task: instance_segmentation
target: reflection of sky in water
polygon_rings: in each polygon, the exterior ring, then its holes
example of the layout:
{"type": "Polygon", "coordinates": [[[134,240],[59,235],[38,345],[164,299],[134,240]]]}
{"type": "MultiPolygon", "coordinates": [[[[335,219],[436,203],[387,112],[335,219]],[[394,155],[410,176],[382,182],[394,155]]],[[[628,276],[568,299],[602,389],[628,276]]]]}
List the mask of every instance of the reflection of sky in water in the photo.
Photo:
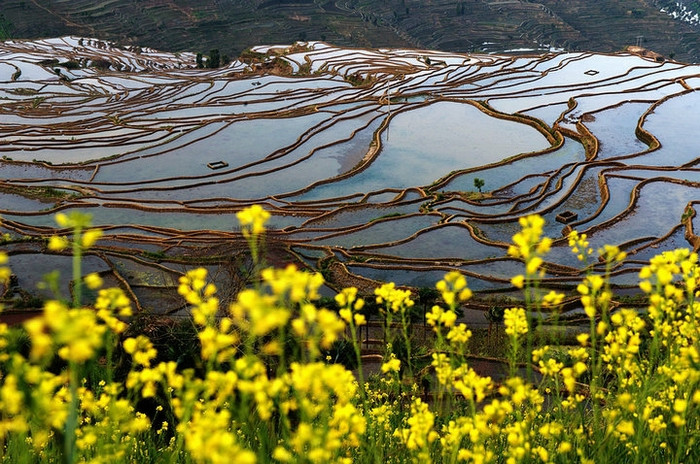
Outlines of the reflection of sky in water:
{"type": "Polygon", "coordinates": [[[369,243],[380,243],[396,241],[407,238],[420,230],[433,225],[437,222],[439,218],[433,216],[421,215],[411,217],[394,219],[374,223],[365,229],[329,238],[322,238],[311,243],[318,244],[324,244],[333,246],[350,247],[363,245],[369,243]]]}
{"type": "Polygon", "coordinates": [[[592,245],[599,247],[607,243],[619,243],[643,237],[654,237],[659,238],[670,232],[673,226],[678,224],[688,202],[697,199],[698,191],[696,187],[668,183],[659,181],[644,185],[640,192],[640,197],[632,213],[619,220],[614,226],[594,233],[590,236],[592,245]]]}
{"type": "MultiPolygon", "coordinates": [[[[279,195],[306,187],[321,177],[332,177],[354,165],[364,154],[370,142],[372,133],[378,126],[379,122],[375,122],[364,128],[377,114],[369,114],[341,121],[313,134],[297,146],[293,146],[300,133],[290,129],[280,137],[265,137],[258,132],[263,127],[284,131],[285,125],[275,125],[277,120],[250,121],[262,124],[233,124],[215,135],[229,140],[227,151],[221,151],[220,145],[211,145],[209,137],[195,144],[162,154],[152,159],[142,159],[100,168],[101,175],[98,180],[113,182],[116,175],[123,182],[128,180],[132,165],[149,171],[142,174],[145,180],[154,180],[182,175],[202,177],[197,179],[171,179],[155,183],[130,186],[142,190],[129,195],[141,198],[165,198],[185,200],[196,198],[208,198],[220,196],[222,186],[226,186],[225,196],[232,198],[262,198],[273,195],[279,195]],[[188,186],[190,188],[164,192],[149,191],[150,184],[156,187],[188,186]],[[216,171],[209,170],[207,163],[220,160],[228,162],[229,166],[216,171]],[[226,172],[252,161],[257,164],[230,173],[226,172]],[[288,151],[281,156],[267,158],[267,154],[284,149],[288,151]],[[191,151],[201,144],[201,157],[193,158],[191,151]],[[321,148],[349,137],[349,141],[321,148]],[[297,162],[313,152],[312,158],[297,162]],[[229,129],[234,135],[228,134],[229,129]]],[[[304,131],[326,118],[313,115],[306,121],[289,120],[290,127],[295,128],[304,123],[304,131]]],[[[121,185],[108,186],[101,186],[105,191],[124,189],[121,185]]]]}
{"type": "Polygon", "coordinates": [[[568,110],[567,104],[560,104],[558,105],[548,105],[528,110],[524,112],[524,114],[537,118],[545,122],[548,126],[553,126],[558,119],[561,115],[563,113],[568,110]]]}
{"type": "Polygon", "coordinates": [[[402,188],[427,185],[454,170],[474,167],[499,161],[515,154],[544,149],[548,146],[546,139],[531,126],[489,117],[471,105],[445,102],[433,104],[396,115],[382,136],[383,148],[379,155],[366,170],[347,179],[317,188],[301,198],[306,199],[346,195],[358,192],[366,192],[383,188],[402,188]]]}
{"type": "Polygon", "coordinates": [[[330,228],[345,227],[364,224],[376,219],[390,214],[394,215],[399,214],[407,214],[412,212],[416,212],[419,208],[419,203],[415,202],[393,206],[374,206],[370,205],[360,208],[348,208],[344,210],[340,210],[336,213],[317,220],[310,221],[306,226],[316,228],[330,228]]]}
{"type": "Polygon", "coordinates": [[[692,92],[666,100],[657,107],[647,118],[643,127],[657,137],[661,144],[660,149],[646,155],[634,158],[634,162],[639,164],[665,166],[680,166],[693,161],[699,157],[697,137],[698,125],[697,110],[700,105],[700,93],[692,92]]]}
{"type": "MultiPolygon", "coordinates": [[[[419,271],[407,269],[379,269],[352,264],[347,266],[350,271],[358,275],[368,278],[381,281],[392,281],[399,285],[404,285],[418,287],[433,287],[435,283],[444,277],[445,271],[419,271]]],[[[474,289],[473,283],[470,281],[470,288],[474,289]]]]}
{"type": "Polygon", "coordinates": [[[467,228],[461,225],[449,224],[425,232],[408,242],[393,246],[373,249],[372,251],[381,254],[388,254],[405,258],[429,258],[434,257],[468,259],[469,260],[484,259],[499,256],[503,253],[501,249],[482,244],[472,239],[467,228]]]}
{"type": "Polygon", "coordinates": [[[243,120],[232,123],[213,123],[201,129],[192,131],[188,134],[166,145],[158,147],[153,153],[164,153],[156,157],[141,158],[126,162],[101,167],[95,180],[99,182],[131,182],[169,177],[217,174],[206,167],[209,162],[224,161],[229,164],[229,169],[263,159],[270,154],[295,142],[304,131],[327,118],[327,114],[314,114],[296,118],[243,120]],[[272,133],[276,136],[268,138],[263,135],[272,133]]]}
{"type": "MultiPolygon", "coordinates": [[[[679,230],[658,244],[644,248],[630,256],[631,259],[643,261],[647,261],[660,252],[660,250],[671,250],[679,248],[689,248],[689,244],[685,237],[685,228],[681,227],[679,230]]],[[[700,225],[696,221],[694,224],[695,231],[700,225]]],[[[697,215],[694,219],[697,219],[697,215]]]]}
{"type": "Polygon", "coordinates": [[[553,152],[525,157],[505,165],[481,170],[457,176],[446,185],[444,189],[448,190],[470,191],[474,190],[474,178],[480,178],[486,181],[484,191],[491,191],[515,182],[530,174],[541,174],[548,171],[553,171],[568,163],[580,162],[585,160],[585,151],[581,144],[571,139],[566,138],[563,146],[553,152]]]}
{"type": "MultiPolygon", "coordinates": [[[[697,66],[655,62],[630,55],[613,56],[576,53],[518,58],[450,55],[430,52],[431,58],[444,59],[449,65],[423,66],[420,51],[342,50],[321,44],[310,56],[314,69],[378,69],[376,85],[354,87],[338,75],[323,72],[306,77],[236,76],[225,70],[123,72],[102,77],[94,70],[77,70],[71,87],[43,68],[22,62],[31,52],[13,55],[24,71],[18,82],[8,82],[15,69],[0,58],[0,73],[8,83],[0,92],[3,98],[0,154],[22,160],[47,159],[59,163],[122,155],[123,162],[103,159],[90,180],[94,163],[74,172],[3,162],[1,180],[17,185],[69,187],[72,176],[79,185],[99,189],[81,201],[90,204],[123,202],[116,208],[84,208],[95,215],[95,224],[141,224],[185,230],[235,230],[235,215],[159,211],[159,200],[208,205],[266,200],[293,213],[298,206],[306,209],[296,217],[273,214],[270,228],[295,226],[328,212],[338,211],[308,225],[321,231],[299,230],[288,238],[318,238],[304,246],[366,246],[366,252],[425,259],[440,257],[473,260],[505,256],[505,244],[520,228],[516,218],[527,213],[541,213],[547,220],[545,234],[560,238],[565,227],[553,218],[564,209],[578,213],[579,231],[603,224],[608,227],[591,235],[593,246],[664,235],[678,225],[685,205],[697,198],[697,188],[659,181],[644,186],[635,209],[616,224],[610,221],[630,206],[630,193],[644,179],[674,178],[680,181],[700,181],[700,172],[680,168],[696,162],[698,93],[685,93],[679,79],[700,87],[697,66]],[[575,122],[581,120],[601,142],[597,158],[587,162],[582,144],[571,138],[552,153],[533,154],[500,166],[482,167],[521,154],[548,149],[546,138],[530,126],[489,116],[468,104],[436,99],[481,100],[506,113],[522,111],[551,125],[565,112],[562,126],[576,130],[575,122]],[[434,205],[432,193],[472,192],[477,177],[486,181],[483,190],[496,196],[471,203],[461,199],[434,205]],[[643,128],[657,136],[663,146],[654,152],[634,156],[648,147],[636,138],[635,127],[643,113],[664,97],[676,94],[649,113],[643,128]],[[364,224],[386,214],[423,212],[431,206],[434,214],[391,219],[348,234],[321,238],[331,227],[364,224]],[[416,202],[392,205],[401,188],[430,186],[453,171],[470,169],[445,185],[411,196],[416,202]],[[381,136],[383,146],[375,160],[350,178],[337,178],[357,167],[372,146],[375,133],[388,116],[393,116],[381,136]],[[465,220],[479,228],[479,236],[503,243],[494,247],[474,241],[460,222],[465,220]],[[612,196],[603,208],[599,174],[605,175],[612,196]],[[401,245],[374,247],[434,227],[401,245]],[[154,208],[148,212],[125,207],[140,201],[154,208]],[[226,161],[229,167],[213,172],[206,163],[226,161]],[[27,111],[37,96],[30,89],[38,90],[45,99],[27,111]],[[96,147],[97,140],[114,142],[113,146],[96,147]],[[400,69],[394,76],[387,72],[392,65],[400,69]],[[669,166],[673,171],[659,171],[655,166],[669,166]],[[200,178],[163,180],[180,176],[200,178]]],[[[11,212],[39,211],[54,206],[18,196],[14,190],[0,193],[5,218],[21,223],[54,226],[52,215],[25,216],[11,212]]],[[[393,279],[408,284],[432,285],[444,271],[374,270],[354,264],[350,271],[369,277],[393,279]]],[[[521,268],[515,260],[468,265],[465,269],[504,279],[521,268]]],[[[650,239],[636,245],[638,259],[646,259],[655,251],[686,244],[680,231],[656,248],[642,248],[650,239]]],[[[548,257],[552,262],[580,266],[562,242],[548,257]]],[[[476,278],[475,288],[505,288],[476,278]]],[[[632,271],[616,280],[625,284],[635,279],[632,271]]],[[[303,64],[303,52],[293,58],[303,64]]],[[[68,209],[81,207],[67,200],[68,209]]]]}
{"type": "Polygon", "coordinates": [[[11,211],[26,212],[30,212],[39,211],[51,205],[51,203],[43,202],[39,200],[24,197],[18,194],[4,193],[0,192],[0,211],[7,207],[11,207],[11,211]]]}
{"type": "MultiPolygon", "coordinates": [[[[426,287],[433,288],[436,282],[444,278],[447,270],[436,270],[432,271],[388,268],[384,269],[380,269],[364,266],[360,264],[356,265],[352,264],[347,267],[354,273],[369,278],[381,281],[393,281],[398,285],[402,285],[416,287],[426,287]]],[[[510,287],[510,283],[494,282],[469,276],[467,279],[469,288],[475,291],[483,291],[497,289],[506,289],[510,287]]]]}
{"type": "Polygon", "coordinates": [[[606,181],[610,194],[607,202],[600,214],[579,228],[580,229],[586,228],[604,223],[620,213],[629,206],[633,189],[639,184],[638,180],[629,179],[614,177],[607,177],[606,181]]]}
{"type": "Polygon", "coordinates": [[[551,178],[554,180],[550,183],[543,196],[532,200],[516,203],[517,209],[525,209],[536,205],[538,208],[545,209],[558,204],[566,198],[577,185],[578,175],[584,167],[580,166],[577,168],[565,168],[561,173],[551,178]]]}
{"type": "MultiPolygon", "coordinates": [[[[70,297],[70,284],[72,273],[72,257],[68,256],[28,254],[18,253],[11,256],[11,266],[13,274],[17,276],[19,286],[33,293],[35,292],[47,298],[55,298],[54,294],[48,289],[38,290],[37,285],[44,281],[43,277],[53,271],[59,271],[59,289],[63,297],[70,297]]],[[[97,272],[109,270],[107,264],[96,256],[88,255],[81,259],[83,273],[97,272]]]]}
{"type": "MultiPolygon", "coordinates": [[[[94,207],[92,208],[80,208],[81,211],[92,215],[92,222],[94,226],[111,225],[139,225],[172,228],[183,230],[209,230],[232,231],[239,226],[234,212],[222,213],[206,213],[159,211],[144,211],[127,208],[116,208],[94,207]]],[[[4,218],[9,219],[31,225],[49,227],[55,225],[55,219],[50,215],[16,217],[5,213],[4,218]]],[[[275,229],[301,225],[304,218],[287,215],[273,215],[268,223],[269,227],[275,229]]],[[[69,213],[72,209],[65,209],[64,213],[69,213]]]]}
{"type": "Polygon", "coordinates": [[[593,121],[588,121],[584,123],[599,141],[599,150],[597,159],[603,159],[640,152],[649,148],[635,136],[635,132],[638,122],[650,105],[646,103],[628,103],[604,111],[595,113],[593,121]]]}

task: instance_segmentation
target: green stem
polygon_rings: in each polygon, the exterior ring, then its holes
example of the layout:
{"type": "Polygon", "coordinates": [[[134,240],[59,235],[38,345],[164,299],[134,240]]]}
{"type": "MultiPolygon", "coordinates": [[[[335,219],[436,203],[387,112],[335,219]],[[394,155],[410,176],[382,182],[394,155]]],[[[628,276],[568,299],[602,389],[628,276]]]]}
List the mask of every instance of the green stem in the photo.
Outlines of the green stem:
{"type": "MultiPolygon", "coordinates": [[[[174,464],[181,462],[180,455],[182,453],[184,446],[184,433],[176,430],[175,434],[176,438],[172,453],[170,456],[169,461],[170,464],[174,464]]],[[[184,408],[186,408],[181,418],[179,418],[179,423],[187,423],[191,418],[192,414],[193,406],[189,400],[184,408]]],[[[172,406],[173,403],[173,398],[169,395],[169,401],[172,406]]],[[[182,394],[181,398],[186,398],[186,396],[182,394]]],[[[164,384],[164,386],[167,392],[167,385],[164,384]]]]}
{"type": "Polygon", "coordinates": [[[75,435],[77,427],[78,417],[78,397],[77,393],[78,385],[78,379],[77,366],[72,362],[69,363],[70,391],[70,403],[67,420],[66,421],[64,441],[64,461],[68,464],[72,464],[76,462],[75,447],[75,435]]]}
{"type": "Polygon", "coordinates": [[[106,384],[109,385],[112,383],[114,374],[114,362],[113,358],[114,356],[115,338],[115,334],[110,330],[107,335],[106,346],[106,363],[105,367],[106,371],[106,384]]]}
{"type": "Polygon", "coordinates": [[[73,255],[72,268],[74,286],[73,299],[73,307],[78,309],[81,305],[82,295],[82,281],[81,262],[82,248],[81,244],[82,236],[82,227],[76,225],[74,232],[72,246],[73,255]]]}
{"type": "Polygon", "coordinates": [[[406,320],[405,308],[401,308],[401,312],[402,332],[407,352],[407,374],[410,379],[413,375],[412,369],[411,352],[411,346],[409,338],[408,328],[408,324],[406,320]]]}
{"type": "Polygon", "coordinates": [[[528,328],[526,336],[526,381],[532,384],[534,375],[532,365],[532,353],[534,341],[534,333],[533,335],[534,328],[532,312],[533,308],[533,294],[535,290],[532,286],[533,279],[531,275],[526,275],[525,295],[526,317],[528,328]]]}
{"type": "MultiPolygon", "coordinates": [[[[595,314],[590,319],[590,342],[591,346],[590,355],[591,377],[589,385],[589,390],[591,405],[593,412],[593,422],[592,429],[594,432],[600,430],[600,409],[596,398],[598,391],[597,383],[599,373],[598,354],[597,337],[595,319],[595,314]]],[[[596,438],[596,444],[598,441],[596,438]]]]}
{"type": "Polygon", "coordinates": [[[286,373],[287,369],[286,362],[287,364],[287,354],[286,350],[285,343],[287,336],[286,326],[282,326],[278,332],[278,336],[277,341],[280,347],[279,362],[277,369],[277,377],[281,377],[286,373]]]}
{"type": "Polygon", "coordinates": [[[509,360],[509,377],[511,378],[515,377],[516,373],[517,356],[518,346],[518,338],[515,334],[510,336],[511,340],[511,346],[509,360]]]}

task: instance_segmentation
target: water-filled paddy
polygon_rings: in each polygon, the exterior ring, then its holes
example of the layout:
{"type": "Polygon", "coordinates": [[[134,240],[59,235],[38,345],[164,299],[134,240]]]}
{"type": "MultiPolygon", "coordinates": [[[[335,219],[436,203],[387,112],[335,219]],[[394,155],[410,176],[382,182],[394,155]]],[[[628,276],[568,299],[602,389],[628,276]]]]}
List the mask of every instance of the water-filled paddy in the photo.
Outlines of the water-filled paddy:
{"type": "Polygon", "coordinates": [[[332,196],[338,196],[386,188],[406,188],[412,186],[428,185],[455,170],[472,168],[501,161],[511,156],[546,149],[549,145],[544,137],[530,126],[489,117],[472,105],[449,102],[443,102],[425,106],[396,115],[382,134],[383,147],[379,155],[367,169],[345,180],[317,188],[305,195],[303,199],[314,199],[332,196]],[[507,133],[514,139],[503,139],[502,133],[507,133]],[[519,140],[516,145],[507,140],[519,140]],[[479,131],[473,131],[473,127],[479,127],[479,131]]]}
{"type": "Polygon", "coordinates": [[[372,248],[372,252],[404,258],[417,258],[421,259],[440,258],[446,258],[472,260],[484,259],[500,255],[501,250],[481,244],[472,238],[467,228],[460,224],[448,224],[425,231],[409,241],[401,244],[386,247],[372,248]]]}
{"type": "MultiPolygon", "coordinates": [[[[92,213],[95,225],[112,228],[104,250],[129,250],[143,259],[139,265],[151,270],[172,258],[211,255],[225,262],[245,247],[236,226],[235,212],[256,201],[274,212],[269,225],[277,253],[287,260],[314,267],[319,259],[345,260],[350,275],[427,286],[454,265],[472,277],[476,289],[509,291],[508,275],[517,271],[519,263],[502,259],[521,216],[537,212],[547,219],[546,233],[557,239],[548,260],[572,271],[549,276],[563,286],[576,282],[582,274],[562,237],[566,226],[555,219],[564,210],[578,215],[571,225],[589,233],[595,246],[605,243],[625,245],[637,260],[675,246],[689,246],[680,224],[687,204],[697,202],[698,158],[695,130],[699,97],[684,86],[697,86],[699,66],[649,60],[632,54],[604,55],[577,53],[524,57],[452,54],[411,50],[348,50],[314,42],[287,58],[300,75],[273,75],[236,61],[224,70],[193,69],[194,56],[149,52],[139,55],[123,50],[109,56],[124,66],[119,74],[86,67],[65,73],[64,79],[40,63],[48,53],[62,60],[81,56],[74,39],[0,44],[0,157],[0,208],[6,221],[1,231],[33,252],[46,252],[40,238],[55,231],[54,212],[81,209],[92,213]],[[401,264],[376,268],[349,260],[344,253],[352,254],[401,264]],[[311,253],[304,257],[285,252],[299,247],[311,253]],[[661,146],[648,152],[655,136],[661,146]],[[307,58],[313,73],[302,70],[307,58]],[[502,115],[486,111],[485,102],[502,115]]],[[[86,44],[83,50],[104,57],[113,49],[86,44]]],[[[12,250],[19,271],[31,271],[20,253],[12,250]]],[[[636,263],[617,282],[631,284],[636,263]]],[[[150,298],[134,277],[135,294],[150,298]]],[[[124,260],[123,271],[136,269],[133,261],[124,260]]],[[[175,275],[185,268],[179,263],[168,271],[175,275]]]]}

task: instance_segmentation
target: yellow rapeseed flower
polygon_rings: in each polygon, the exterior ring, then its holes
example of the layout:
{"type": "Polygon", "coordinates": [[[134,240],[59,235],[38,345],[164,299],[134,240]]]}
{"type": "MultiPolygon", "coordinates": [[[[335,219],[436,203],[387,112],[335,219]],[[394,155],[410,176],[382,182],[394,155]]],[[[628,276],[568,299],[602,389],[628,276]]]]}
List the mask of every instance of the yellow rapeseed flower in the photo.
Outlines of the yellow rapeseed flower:
{"type": "Polygon", "coordinates": [[[319,273],[311,272],[300,270],[294,265],[290,264],[285,269],[266,268],[261,273],[261,277],[266,284],[279,299],[283,303],[287,301],[291,303],[298,303],[317,300],[320,296],[318,291],[324,282],[323,276],[319,273]]]}
{"type": "Polygon", "coordinates": [[[552,290],[543,297],[542,304],[544,308],[555,308],[559,307],[562,303],[564,299],[565,295],[561,293],[552,290]]]}
{"type": "Polygon", "coordinates": [[[457,316],[455,312],[451,310],[445,310],[438,305],[434,305],[431,309],[431,311],[426,314],[426,318],[427,324],[433,327],[436,332],[440,330],[440,327],[451,328],[454,324],[457,318],[457,316]]]}
{"type": "Polygon", "coordinates": [[[236,214],[238,220],[245,236],[256,236],[262,234],[265,230],[265,224],[270,217],[270,213],[265,210],[259,205],[256,204],[242,210],[236,214]]]}
{"type": "Polygon", "coordinates": [[[401,361],[395,357],[396,356],[392,353],[389,360],[382,364],[381,369],[382,373],[393,372],[399,372],[401,364],[401,361]]]}
{"type": "Polygon", "coordinates": [[[91,248],[103,234],[101,229],[88,229],[83,233],[82,237],[82,241],[81,246],[85,249],[91,248]]]}
{"type": "Polygon", "coordinates": [[[278,306],[276,297],[269,295],[263,295],[253,289],[246,289],[238,294],[237,301],[230,305],[230,310],[231,318],[237,326],[257,337],[263,336],[281,327],[285,326],[290,318],[291,314],[290,310],[284,307],[278,306]]]}
{"type": "Polygon", "coordinates": [[[453,345],[462,345],[468,342],[472,335],[472,331],[468,330],[466,325],[462,323],[452,327],[448,333],[446,339],[453,345]]]}
{"type": "Polygon", "coordinates": [[[451,309],[455,309],[455,308],[459,302],[463,302],[472,297],[472,291],[467,286],[467,282],[465,276],[456,271],[452,271],[444,275],[444,278],[436,283],[436,289],[441,292],[442,299],[451,309]]]}
{"type": "Polygon", "coordinates": [[[56,251],[61,251],[69,246],[69,242],[66,237],[58,236],[51,236],[49,239],[48,246],[49,250],[56,251]]]}
{"type": "Polygon", "coordinates": [[[99,288],[103,286],[103,281],[98,273],[90,273],[84,277],[85,284],[89,289],[94,290],[99,288]]]}
{"type": "Polygon", "coordinates": [[[7,253],[0,251],[0,283],[8,282],[11,274],[10,268],[4,265],[8,263],[9,259],[7,253]]]}
{"type": "Polygon", "coordinates": [[[157,356],[157,352],[149,338],[143,335],[139,335],[135,338],[131,337],[124,340],[123,345],[125,351],[132,356],[133,361],[138,365],[146,367],[150,367],[152,361],[157,356]]]}
{"type": "Polygon", "coordinates": [[[589,243],[586,234],[580,234],[574,230],[569,234],[568,239],[569,245],[571,249],[572,253],[576,255],[578,260],[587,263],[589,258],[593,255],[593,250],[589,247],[589,243]]]}
{"type": "Polygon", "coordinates": [[[540,240],[545,222],[541,216],[537,215],[531,215],[519,218],[519,223],[522,228],[522,230],[513,236],[513,240],[514,244],[508,250],[508,254],[516,258],[521,258],[527,261],[532,254],[540,240]]]}
{"type": "Polygon", "coordinates": [[[55,345],[59,356],[65,360],[77,363],[83,363],[92,358],[97,350],[102,347],[104,334],[108,328],[104,325],[99,323],[96,312],[89,309],[72,309],[57,301],[48,301],[45,305],[43,315],[39,318],[27,321],[25,327],[29,333],[32,344],[31,357],[35,360],[40,359],[51,353],[50,347],[55,345]]]}
{"type": "Polygon", "coordinates": [[[483,377],[478,374],[471,368],[465,365],[462,365],[454,371],[453,376],[454,376],[452,384],[456,390],[460,392],[467,400],[478,402],[482,402],[491,391],[493,384],[491,377],[483,377]]]}
{"type": "Polygon", "coordinates": [[[525,276],[521,274],[514,276],[511,280],[512,285],[516,287],[517,288],[521,289],[524,287],[525,281],[525,276]]]}
{"type": "Polygon", "coordinates": [[[517,337],[526,334],[528,331],[528,323],[526,313],[524,308],[509,308],[504,311],[504,321],[506,334],[517,337]]]}
{"type": "Polygon", "coordinates": [[[429,410],[429,406],[419,399],[415,399],[411,406],[411,414],[407,421],[408,428],[397,429],[394,434],[406,447],[410,451],[418,451],[420,456],[429,457],[427,450],[428,446],[436,440],[439,436],[437,432],[433,430],[435,419],[435,415],[429,410]]]}
{"type": "Polygon", "coordinates": [[[381,287],[375,289],[376,303],[385,305],[385,308],[394,313],[401,311],[405,311],[413,306],[414,302],[411,298],[411,292],[408,290],[397,289],[394,283],[390,282],[382,285],[381,287]]]}

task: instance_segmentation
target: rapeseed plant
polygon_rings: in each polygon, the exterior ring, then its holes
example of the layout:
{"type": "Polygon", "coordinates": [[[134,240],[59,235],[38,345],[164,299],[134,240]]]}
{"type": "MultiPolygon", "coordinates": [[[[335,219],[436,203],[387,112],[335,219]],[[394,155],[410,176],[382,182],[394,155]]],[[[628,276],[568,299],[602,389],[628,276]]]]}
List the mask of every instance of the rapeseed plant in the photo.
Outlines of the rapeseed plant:
{"type": "MultiPolygon", "coordinates": [[[[582,309],[590,321],[589,330],[577,334],[577,346],[535,346],[533,315],[560,306],[565,296],[557,292],[540,293],[539,284],[553,240],[542,236],[544,221],[539,215],[523,218],[508,255],[523,261],[524,273],[513,278],[513,285],[524,290],[524,305],[505,310],[504,323],[509,342],[509,376],[497,380],[477,374],[468,357],[472,331],[458,319],[459,307],[473,295],[463,275],[452,271],[435,285],[442,299],[425,317],[435,336],[426,354],[414,356],[411,321],[412,293],[391,283],[376,288],[374,296],[381,309],[388,345],[398,340],[407,347],[403,357],[388,349],[377,374],[365,380],[357,328],[366,324],[365,301],[354,287],[343,289],[335,296],[338,312],[319,305],[322,276],[289,266],[283,269],[265,268],[260,253],[268,213],[256,205],[239,213],[243,236],[248,240],[259,279],[224,308],[205,268],[191,270],[180,278],[178,291],[190,309],[202,360],[194,369],[161,359],[154,343],[144,334],[126,334],[132,315],[130,299],[118,288],[103,289],[100,275],[80,275],[80,256],[101,237],[85,214],[58,215],[59,226],[73,229],[70,238],[55,236],[48,241],[51,250],[73,249],[73,302],[47,301],[42,315],[15,329],[0,324],[0,445],[2,462],[262,462],[320,463],[381,462],[501,463],[698,462],[700,433],[700,303],[696,302],[700,272],[697,254],[686,250],[661,253],[640,270],[640,289],[649,299],[644,311],[616,307],[610,284],[611,270],[626,258],[617,247],[603,247],[598,260],[606,264],[603,275],[593,274],[592,251],[584,234],[571,233],[568,243],[587,271],[577,289],[582,309]],[[359,368],[354,372],[325,358],[324,352],[342,338],[350,339],[359,368]],[[82,306],[81,284],[97,291],[97,300],[90,308],[82,306]],[[518,375],[517,364],[524,358],[528,375],[518,375]],[[26,336],[31,346],[22,351],[19,337],[26,336]]],[[[0,251],[0,283],[9,279],[8,256],[0,251]]]]}

